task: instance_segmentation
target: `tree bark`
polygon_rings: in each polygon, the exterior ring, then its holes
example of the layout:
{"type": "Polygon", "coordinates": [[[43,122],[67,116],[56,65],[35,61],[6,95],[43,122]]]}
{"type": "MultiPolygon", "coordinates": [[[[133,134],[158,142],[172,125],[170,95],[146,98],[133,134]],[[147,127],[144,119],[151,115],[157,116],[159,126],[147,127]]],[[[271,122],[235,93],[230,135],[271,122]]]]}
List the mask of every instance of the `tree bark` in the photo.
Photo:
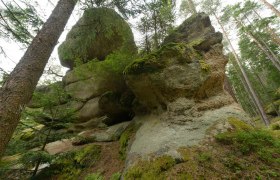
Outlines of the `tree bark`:
{"type": "Polygon", "coordinates": [[[263,4],[264,4],[272,11],[280,18],[280,11],[279,11],[271,4],[265,0],[259,0],[263,2],[263,4]]]}
{"type": "Polygon", "coordinates": [[[245,82],[245,84],[252,97],[253,100],[257,107],[262,119],[266,126],[270,125],[269,124],[269,121],[262,105],[256,93],[253,88],[245,71],[234,48],[229,38],[228,37],[226,32],[217,15],[214,12],[214,15],[219,25],[220,25],[224,35],[229,44],[231,48],[237,64],[240,69],[245,82]]]}
{"type": "Polygon", "coordinates": [[[60,36],[63,31],[66,24],[78,0],[60,0],[50,16],[40,31],[33,40],[31,44],[28,48],[24,55],[16,66],[3,86],[0,90],[0,157],[2,156],[13,133],[18,124],[20,117],[22,111],[31,98],[33,93],[46,65],[47,62],[54,48],[57,43],[60,36]]]}

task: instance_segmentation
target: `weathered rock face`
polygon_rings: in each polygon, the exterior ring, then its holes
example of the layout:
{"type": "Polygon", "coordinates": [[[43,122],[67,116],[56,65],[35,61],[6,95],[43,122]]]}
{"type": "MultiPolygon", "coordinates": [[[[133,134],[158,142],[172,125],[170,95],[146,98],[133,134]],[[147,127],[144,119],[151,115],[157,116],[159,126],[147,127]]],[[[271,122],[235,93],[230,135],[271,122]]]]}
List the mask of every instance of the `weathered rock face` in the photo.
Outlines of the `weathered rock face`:
{"type": "Polygon", "coordinates": [[[166,110],[167,102],[171,102],[180,97],[202,99],[210,97],[224,92],[223,85],[225,74],[225,67],[227,60],[223,54],[222,49],[220,33],[215,33],[214,29],[211,25],[209,18],[204,14],[200,14],[187,20],[175,31],[175,32],[166,38],[165,44],[160,50],[141,59],[136,60],[129,66],[125,69],[127,83],[134,93],[139,101],[150,108],[152,110],[166,110]],[[204,46],[203,50],[197,50],[198,46],[204,46]],[[166,43],[172,40],[178,43],[166,43]],[[200,31],[198,31],[197,27],[201,27],[200,31]]]}
{"type": "Polygon", "coordinates": [[[227,60],[223,54],[222,50],[223,48],[221,43],[222,39],[221,33],[217,33],[212,26],[209,17],[202,13],[188,19],[181,25],[169,36],[165,40],[161,49],[141,59],[136,60],[126,67],[125,72],[125,76],[127,84],[135,95],[138,102],[150,112],[146,115],[138,115],[133,120],[142,124],[130,146],[127,157],[127,167],[129,167],[140,159],[156,156],[170,155],[176,158],[180,158],[180,154],[177,150],[182,147],[198,145],[220,132],[228,130],[232,127],[228,122],[228,118],[235,117],[243,120],[247,120],[246,114],[234,101],[232,97],[224,90],[223,86],[225,75],[225,67],[227,60]]]}
{"type": "Polygon", "coordinates": [[[214,28],[211,24],[211,22],[209,18],[206,14],[202,13],[200,13],[196,15],[191,17],[185,21],[172,33],[167,37],[165,39],[163,44],[174,43],[181,43],[179,42],[191,43],[196,50],[207,51],[209,50],[212,45],[221,43],[222,39],[222,33],[218,32],[217,31],[216,33],[214,28]]]}
{"type": "Polygon", "coordinates": [[[61,63],[63,66],[71,68],[75,67],[75,63],[85,63],[94,59],[103,60],[110,54],[115,51],[120,51],[132,53],[136,51],[136,46],[134,42],[132,31],[126,21],[118,14],[112,9],[106,8],[93,8],[85,10],[85,11],[82,17],[67,35],[66,41],[62,43],[58,50],[61,63]]]}

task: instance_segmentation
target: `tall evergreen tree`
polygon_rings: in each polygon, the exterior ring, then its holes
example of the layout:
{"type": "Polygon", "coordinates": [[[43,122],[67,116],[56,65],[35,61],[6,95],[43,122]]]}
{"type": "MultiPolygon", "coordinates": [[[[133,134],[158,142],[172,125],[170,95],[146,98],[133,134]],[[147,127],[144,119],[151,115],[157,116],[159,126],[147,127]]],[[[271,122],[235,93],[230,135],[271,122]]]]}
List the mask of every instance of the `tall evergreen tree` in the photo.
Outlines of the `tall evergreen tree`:
{"type": "Polygon", "coordinates": [[[77,2],[76,0],[60,0],[55,8],[49,18],[43,26],[30,45],[22,58],[5,82],[3,86],[0,90],[0,156],[2,156],[11,137],[19,121],[21,113],[26,103],[28,103],[31,98],[38,81],[43,72],[45,66],[62,32],[77,2]]]}
{"type": "Polygon", "coordinates": [[[238,66],[242,75],[242,77],[244,81],[245,88],[247,88],[250,95],[251,95],[254,102],[263,120],[266,125],[269,125],[269,121],[263,107],[261,102],[249,79],[248,76],[241,63],[241,61],[230,39],[229,38],[227,33],[217,13],[219,6],[220,8],[221,2],[220,0],[204,0],[203,3],[202,7],[204,11],[205,11],[209,14],[211,14],[213,15],[220,26],[226,40],[230,46],[232,52],[234,56],[234,58],[232,58],[238,66]]]}
{"type": "Polygon", "coordinates": [[[271,4],[267,1],[265,0],[259,0],[262,1],[263,4],[265,5],[279,17],[280,17],[280,11],[278,10],[271,4]]]}

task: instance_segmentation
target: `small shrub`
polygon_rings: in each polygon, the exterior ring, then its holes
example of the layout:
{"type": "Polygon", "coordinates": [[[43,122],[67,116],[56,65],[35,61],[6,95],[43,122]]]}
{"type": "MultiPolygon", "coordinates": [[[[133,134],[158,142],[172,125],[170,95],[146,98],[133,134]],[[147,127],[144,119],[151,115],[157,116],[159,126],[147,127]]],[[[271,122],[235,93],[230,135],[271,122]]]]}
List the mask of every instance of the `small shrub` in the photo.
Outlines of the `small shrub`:
{"type": "Polygon", "coordinates": [[[40,163],[51,163],[51,162],[53,158],[51,155],[44,151],[29,151],[31,152],[26,152],[28,153],[23,154],[19,161],[20,162],[27,168],[31,168],[34,167],[40,160],[40,163]]]}

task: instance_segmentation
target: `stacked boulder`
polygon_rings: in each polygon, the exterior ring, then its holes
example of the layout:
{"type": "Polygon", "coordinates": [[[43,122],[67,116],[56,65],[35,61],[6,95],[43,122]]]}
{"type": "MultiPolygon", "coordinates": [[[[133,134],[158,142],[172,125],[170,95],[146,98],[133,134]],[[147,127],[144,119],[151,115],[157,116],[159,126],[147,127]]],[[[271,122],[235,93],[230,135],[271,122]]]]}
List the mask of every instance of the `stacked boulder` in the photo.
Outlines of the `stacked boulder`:
{"type": "MultiPolygon", "coordinates": [[[[59,57],[62,65],[70,69],[59,84],[67,96],[66,100],[59,102],[52,108],[59,111],[58,116],[53,119],[59,120],[66,118],[65,122],[70,121],[72,124],[69,130],[78,132],[87,129],[114,124],[118,122],[130,120],[133,116],[130,105],[135,97],[127,87],[122,73],[124,69],[133,59],[137,52],[137,48],[134,41],[133,34],[127,22],[117,13],[113,10],[108,8],[94,8],[86,10],[80,20],[73,27],[68,34],[65,41],[61,44],[58,50],[59,57]]],[[[41,122],[51,118],[47,108],[45,108],[41,122]]],[[[35,103],[34,99],[29,105],[34,108],[35,103]]],[[[41,91],[45,88],[40,87],[38,91],[41,91]]],[[[35,106],[40,107],[40,105],[35,106]]]]}

